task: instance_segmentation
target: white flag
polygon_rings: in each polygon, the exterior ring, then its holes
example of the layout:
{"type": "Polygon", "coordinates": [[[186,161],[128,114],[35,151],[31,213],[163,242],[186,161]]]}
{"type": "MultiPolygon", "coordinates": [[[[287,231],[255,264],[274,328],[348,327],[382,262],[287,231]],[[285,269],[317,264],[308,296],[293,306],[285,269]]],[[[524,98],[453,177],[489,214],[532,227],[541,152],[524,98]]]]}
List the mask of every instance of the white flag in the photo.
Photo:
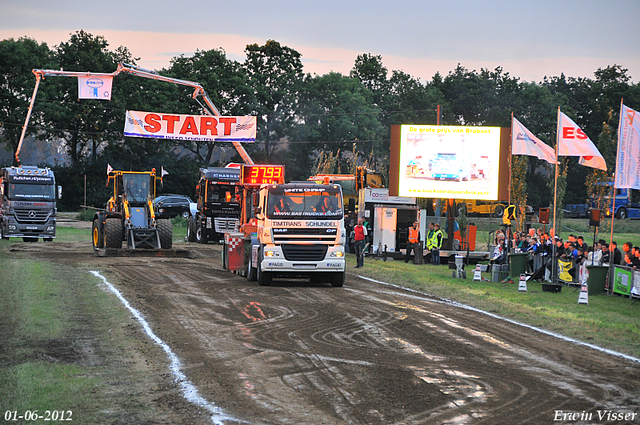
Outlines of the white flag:
{"type": "Polygon", "coordinates": [[[618,142],[617,159],[615,173],[615,188],[625,188],[640,189],[640,113],[622,104],[621,107],[618,137],[618,142]]]}
{"type": "Polygon", "coordinates": [[[513,116],[512,129],[512,155],[524,155],[533,156],[546,161],[552,164],[556,164],[555,150],[543,142],[532,133],[513,116]]]}
{"type": "Polygon", "coordinates": [[[110,165],[111,164],[107,164],[107,172],[106,170],[107,176],[110,174],[111,171],[112,173],[113,169],[110,165]]]}
{"type": "Polygon", "coordinates": [[[113,76],[100,74],[101,75],[96,75],[78,76],[78,99],[89,99],[110,100],[111,96],[113,76]]]}
{"type": "Polygon", "coordinates": [[[161,167],[161,178],[165,176],[163,175],[167,175],[169,174],[163,167],[162,165],[161,167]]]}
{"type": "Polygon", "coordinates": [[[573,120],[558,110],[558,156],[580,156],[579,164],[607,171],[606,162],[594,144],[579,126],[573,120]]]}

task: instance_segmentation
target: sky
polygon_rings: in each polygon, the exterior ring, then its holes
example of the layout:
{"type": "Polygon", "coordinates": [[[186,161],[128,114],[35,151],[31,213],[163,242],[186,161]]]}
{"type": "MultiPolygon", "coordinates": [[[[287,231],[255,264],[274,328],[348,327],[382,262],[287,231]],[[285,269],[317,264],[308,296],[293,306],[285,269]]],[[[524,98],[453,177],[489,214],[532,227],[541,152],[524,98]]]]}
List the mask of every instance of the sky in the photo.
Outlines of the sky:
{"type": "Polygon", "coordinates": [[[431,80],[436,73],[445,76],[459,64],[469,70],[492,69],[497,67],[522,81],[539,82],[546,77],[558,76],[594,78],[594,71],[616,64],[627,70],[634,83],[640,82],[640,0],[483,0],[398,0],[392,1],[364,0],[283,1],[239,0],[223,2],[215,0],[151,1],[35,0],[28,2],[0,0],[0,39],[28,37],[53,47],[69,40],[71,34],[80,30],[105,37],[111,50],[123,45],[129,49],[141,67],[156,70],[169,67],[171,58],[183,55],[189,57],[197,50],[223,49],[231,60],[243,61],[245,45],[252,44],[264,45],[270,39],[300,52],[306,73],[322,75],[332,71],[347,75],[353,67],[356,57],[364,53],[381,56],[383,64],[389,71],[399,70],[423,81],[431,80]]]}

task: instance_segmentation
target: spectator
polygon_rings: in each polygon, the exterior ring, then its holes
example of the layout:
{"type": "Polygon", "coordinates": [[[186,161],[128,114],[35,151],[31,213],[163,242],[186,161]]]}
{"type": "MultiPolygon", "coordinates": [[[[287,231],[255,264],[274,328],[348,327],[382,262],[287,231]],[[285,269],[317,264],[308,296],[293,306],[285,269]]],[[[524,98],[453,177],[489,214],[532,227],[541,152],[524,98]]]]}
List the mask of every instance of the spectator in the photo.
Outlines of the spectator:
{"type": "Polygon", "coordinates": [[[577,237],[577,245],[582,248],[584,253],[586,254],[589,247],[584,241],[584,237],[581,235],[577,237]]]}
{"type": "Polygon", "coordinates": [[[627,266],[629,265],[625,258],[627,258],[631,259],[631,251],[633,246],[631,242],[625,242],[623,245],[623,250],[622,255],[623,259],[622,263],[627,266]]]}
{"type": "Polygon", "coordinates": [[[405,263],[408,263],[411,258],[411,252],[414,258],[418,250],[420,239],[420,232],[418,228],[419,223],[416,221],[408,228],[407,239],[407,245],[405,257],[405,263]]]}
{"type": "Polygon", "coordinates": [[[614,266],[615,265],[621,265],[623,260],[621,251],[617,248],[617,243],[616,241],[612,241],[609,247],[610,257],[612,257],[614,266]]]}
{"type": "Polygon", "coordinates": [[[367,229],[363,225],[363,218],[358,219],[358,224],[354,228],[354,244],[356,251],[357,259],[357,263],[356,268],[363,268],[363,258],[364,254],[363,251],[365,244],[365,238],[367,234],[367,229]]]}
{"type": "Polygon", "coordinates": [[[432,242],[432,260],[434,265],[440,265],[440,249],[442,245],[443,237],[443,233],[438,223],[434,223],[434,232],[432,242]]]}
{"type": "Polygon", "coordinates": [[[490,260],[490,264],[504,264],[506,261],[507,255],[505,246],[505,242],[504,238],[500,238],[495,248],[494,253],[492,259],[490,260]]]}

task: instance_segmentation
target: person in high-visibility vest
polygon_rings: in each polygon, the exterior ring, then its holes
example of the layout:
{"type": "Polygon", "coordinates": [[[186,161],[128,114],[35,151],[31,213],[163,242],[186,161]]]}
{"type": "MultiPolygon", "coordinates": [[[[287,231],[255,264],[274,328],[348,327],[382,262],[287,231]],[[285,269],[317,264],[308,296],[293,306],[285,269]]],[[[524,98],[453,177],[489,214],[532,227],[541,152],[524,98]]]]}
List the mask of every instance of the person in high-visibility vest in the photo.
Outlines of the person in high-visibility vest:
{"type": "Polygon", "coordinates": [[[443,233],[440,229],[440,225],[436,222],[434,225],[434,231],[433,235],[431,239],[431,247],[432,261],[434,265],[440,265],[440,254],[439,252],[442,245],[443,239],[443,233]]]}
{"type": "Polygon", "coordinates": [[[417,249],[420,242],[420,232],[418,228],[419,223],[416,221],[408,228],[407,243],[405,258],[405,263],[408,263],[411,258],[411,252],[414,256],[418,251],[417,249]]]}

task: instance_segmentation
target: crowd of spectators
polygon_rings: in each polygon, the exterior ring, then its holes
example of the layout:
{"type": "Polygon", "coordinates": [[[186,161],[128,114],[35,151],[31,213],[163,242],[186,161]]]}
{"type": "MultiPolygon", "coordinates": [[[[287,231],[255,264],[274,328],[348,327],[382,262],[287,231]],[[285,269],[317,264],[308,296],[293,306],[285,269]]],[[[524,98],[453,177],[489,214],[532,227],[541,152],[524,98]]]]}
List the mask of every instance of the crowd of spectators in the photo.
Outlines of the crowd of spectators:
{"type": "MultiPolygon", "coordinates": [[[[640,248],[629,242],[624,243],[622,251],[618,248],[616,240],[609,243],[602,239],[598,240],[592,247],[584,242],[584,237],[570,234],[566,240],[554,235],[553,228],[548,232],[538,229],[531,228],[528,233],[515,231],[509,239],[502,230],[495,231],[494,243],[495,247],[491,262],[493,264],[502,264],[506,262],[508,253],[521,253],[528,252],[532,254],[529,264],[530,270],[535,271],[544,265],[549,272],[553,264],[557,261],[571,262],[572,266],[568,273],[574,278],[581,264],[592,265],[606,265],[611,264],[630,267],[636,270],[640,270],[640,248]],[[548,261],[552,258],[556,261],[548,261]]],[[[546,276],[550,276],[547,271],[546,276]]]]}

